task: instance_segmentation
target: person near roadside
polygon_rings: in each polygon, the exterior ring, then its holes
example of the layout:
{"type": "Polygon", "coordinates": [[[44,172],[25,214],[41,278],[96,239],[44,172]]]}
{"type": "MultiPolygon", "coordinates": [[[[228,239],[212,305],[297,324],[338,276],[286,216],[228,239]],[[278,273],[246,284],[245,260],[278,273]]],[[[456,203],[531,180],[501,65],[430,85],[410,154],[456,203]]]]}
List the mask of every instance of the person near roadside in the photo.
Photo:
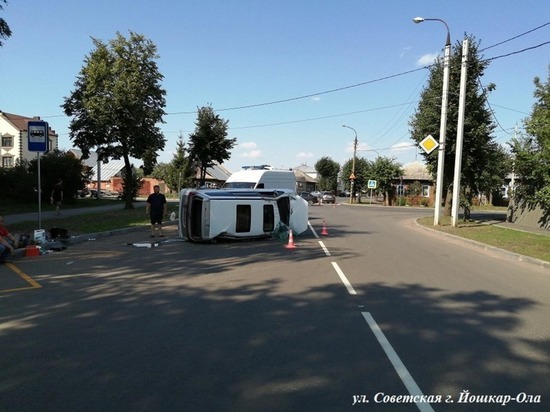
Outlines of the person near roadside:
{"type": "Polygon", "coordinates": [[[60,207],[63,201],[63,190],[62,183],[63,183],[62,179],[58,179],[52,190],[50,199],[52,205],[55,205],[56,209],[56,215],[60,215],[60,207]]]}
{"type": "Polygon", "coordinates": [[[166,198],[164,194],[160,193],[160,189],[159,185],[155,185],[153,188],[154,191],[148,196],[147,200],[146,209],[146,214],[150,215],[151,227],[151,237],[155,238],[155,233],[158,232],[158,237],[163,237],[162,228],[162,224],[163,218],[167,212],[167,203],[166,198]]]}
{"type": "Polygon", "coordinates": [[[10,254],[14,254],[15,249],[16,239],[14,235],[10,233],[8,229],[4,225],[4,218],[0,214],[0,263],[5,263],[8,261],[7,259],[10,254]]]}

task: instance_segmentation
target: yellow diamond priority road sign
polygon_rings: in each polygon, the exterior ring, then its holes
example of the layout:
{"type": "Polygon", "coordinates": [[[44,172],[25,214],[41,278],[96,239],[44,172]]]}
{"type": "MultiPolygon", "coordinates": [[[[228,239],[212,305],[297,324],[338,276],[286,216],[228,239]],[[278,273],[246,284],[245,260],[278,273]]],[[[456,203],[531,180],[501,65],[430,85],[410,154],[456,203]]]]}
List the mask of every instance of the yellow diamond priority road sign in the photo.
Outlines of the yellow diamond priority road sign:
{"type": "Polygon", "coordinates": [[[439,143],[430,135],[429,135],[423,139],[419,144],[422,149],[428,154],[429,154],[439,146],[439,143]]]}

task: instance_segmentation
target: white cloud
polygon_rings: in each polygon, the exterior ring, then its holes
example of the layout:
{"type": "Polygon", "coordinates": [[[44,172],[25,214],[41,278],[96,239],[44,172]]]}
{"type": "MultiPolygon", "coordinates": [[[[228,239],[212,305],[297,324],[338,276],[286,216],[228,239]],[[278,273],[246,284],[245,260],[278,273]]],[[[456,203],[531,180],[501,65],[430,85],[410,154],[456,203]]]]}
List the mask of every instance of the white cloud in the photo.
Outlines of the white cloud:
{"type": "Polygon", "coordinates": [[[317,102],[321,100],[321,97],[319,96],[315,96],[311,98],[311,100],[317,102]]]}
{"type": "Polygon", "coordinates": [[[295,157],[298,161],[302,163],[306,163],[307,161],[308,160],[313,158],[314,156],[314,154],[310,152],[309,153],[303,152],[301,152],[297,154],[296,153],[295,157]]]}
{"type": "Polygon", "coordinates": [[[238,147],[244,149],[255,149],[257,146],[258,145],[254,142],[243,142],[238,144],[238,147]]]}
{"type": "Polygon", "coordinates": [[[417,65],[420,66],[425,66],[429,65],[434,64],[435,60],[437,59],[438,55],[437,53],[432,53],[434,54],[426,54],[420,57],[417,61],[417,65]]]}
{"type": "Polygon", "coordinates": [[[411,47],[404,47],[402,50],[401,54],[400,52],[400,57],[404,57],[407,53],[410,49],[411,51],[411,47]]]}
{"type": "Polygon", "coordinates": [[[262,154],[260,150],[250,150],[252,151],[241,153],[243,154],[239,155],[245,158],[254,159],[260,158],[262,154]]]}
{"type": "Polygon", "coordinates": [[[401,142],[391,146],[391,150],[400,152],[412,150],[416,150],[417,146],[415,142],[410,141],[408,142],[401,142]]]}

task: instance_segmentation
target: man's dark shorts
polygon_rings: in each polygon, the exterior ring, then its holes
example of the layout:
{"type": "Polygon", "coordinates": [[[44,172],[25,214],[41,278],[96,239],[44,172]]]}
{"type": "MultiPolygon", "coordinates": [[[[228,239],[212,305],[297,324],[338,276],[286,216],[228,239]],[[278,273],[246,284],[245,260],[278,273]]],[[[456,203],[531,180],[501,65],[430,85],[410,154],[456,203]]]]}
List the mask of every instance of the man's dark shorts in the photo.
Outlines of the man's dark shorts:
{"type": "Polygon", "coordinates": [[[151,214],[151,223],[152,225],[157,224],[162,224],[163,213],[159,214],[151,214]]]}

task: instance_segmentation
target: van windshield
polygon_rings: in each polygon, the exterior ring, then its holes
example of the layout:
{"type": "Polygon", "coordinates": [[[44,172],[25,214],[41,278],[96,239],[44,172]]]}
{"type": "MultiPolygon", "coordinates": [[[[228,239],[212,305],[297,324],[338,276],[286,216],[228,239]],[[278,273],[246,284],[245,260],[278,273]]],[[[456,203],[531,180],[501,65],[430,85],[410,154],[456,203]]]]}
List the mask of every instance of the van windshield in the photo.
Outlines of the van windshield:
{"type": "Polygon", "coordinates": [[[227,182],[221,187],[224,188],[231,188],[246,189],[250,189],[255,187],[255,182],[227,182]]]}

